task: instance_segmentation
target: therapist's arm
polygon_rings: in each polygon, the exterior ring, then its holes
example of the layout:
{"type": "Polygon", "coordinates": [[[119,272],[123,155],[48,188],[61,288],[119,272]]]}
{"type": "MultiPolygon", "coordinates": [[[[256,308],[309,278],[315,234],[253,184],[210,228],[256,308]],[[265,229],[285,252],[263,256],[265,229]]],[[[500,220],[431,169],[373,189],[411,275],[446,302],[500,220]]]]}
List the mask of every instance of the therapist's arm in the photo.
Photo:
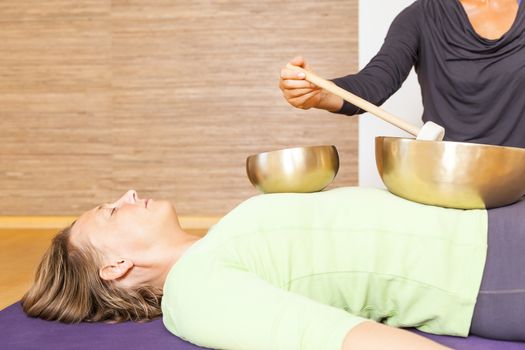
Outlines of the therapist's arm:
{"type": "MultiPolygon", "coordinates": [[[[419,59],[420,43],[420,30],[419,26],[422,18],[423,5],[419,2],[415,2],[400,13],[392,23],[380,50],[363,69],[356,74],[351,74],[347,76],[333,79],[334,83],[340,87],[357,95],[376,105],[380,106],[399,89],[408,76],[412,68],[419,59]]],[[[361,114],[365,111],[345,101],[338,113],[349,115],[361,114]]]]}
{"type": "Polygon", "coordinates": [[[344,340],[342,350],[380,350],[384,349],[393,350],[446,350],[451,348],[443,346],[428,339],[405,330],[395,328],[374,322],[364,322],[351,329],[347,334],[344,340]]]}

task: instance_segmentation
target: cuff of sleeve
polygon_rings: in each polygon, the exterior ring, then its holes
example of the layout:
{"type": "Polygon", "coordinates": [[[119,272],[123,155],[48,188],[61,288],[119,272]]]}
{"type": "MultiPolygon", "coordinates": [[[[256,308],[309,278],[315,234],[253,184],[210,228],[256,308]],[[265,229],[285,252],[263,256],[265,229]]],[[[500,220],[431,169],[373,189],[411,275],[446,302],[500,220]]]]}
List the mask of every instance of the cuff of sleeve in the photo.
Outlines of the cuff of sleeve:
{"type": "Polygon", "coordinates": [[[348,332],[352,330],[356,326],[361,323],[367,321],[371,321],[371,320],[359,317],[353,316],[352,318],[348,318],[343,322],[338,323],[333,329],[333,331],[329,340],[329,344],[324,344],[326,345],[325,349],[331,349],[338,350],[342,349],[342,346],[348,332]]]}
{"type": "MultiPolygon", "coordinates": [[[[341,114],[351,116],[365,112],[358,107],[350,103],[345,100],[340,110],[332,113],[341,114]]],[[[349,90],[347,84],[348,86],[348,82],[346,81],[346,77],[342,77],[344,78],[338,78],[330,80],[336,85],[346,90],[349,90]]]]}

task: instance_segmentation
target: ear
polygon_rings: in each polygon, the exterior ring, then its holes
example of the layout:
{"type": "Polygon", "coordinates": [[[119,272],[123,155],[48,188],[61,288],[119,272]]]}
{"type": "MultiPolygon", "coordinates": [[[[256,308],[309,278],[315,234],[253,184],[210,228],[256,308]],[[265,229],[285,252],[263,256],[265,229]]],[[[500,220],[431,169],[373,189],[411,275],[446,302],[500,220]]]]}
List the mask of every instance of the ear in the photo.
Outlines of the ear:
{"type": "Polygon", "coordinates": [[[107,280],[109,281],[118,279],[126,275],[131,269],[134,265],[130,260],[126,259],[119,259],[121,260],[114,261],[111,265],[107,265],[99,269],[99,275],[103,280],[107,280]]]}

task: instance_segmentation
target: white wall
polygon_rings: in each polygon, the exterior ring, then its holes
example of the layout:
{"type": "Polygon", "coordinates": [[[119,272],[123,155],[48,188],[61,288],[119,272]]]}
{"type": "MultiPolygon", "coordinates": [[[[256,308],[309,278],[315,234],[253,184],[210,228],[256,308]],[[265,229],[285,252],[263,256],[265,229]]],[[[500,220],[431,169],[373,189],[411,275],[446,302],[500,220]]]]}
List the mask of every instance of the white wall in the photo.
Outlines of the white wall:
{"type": "MultiPolygon", "coordinates": [[[[362,69],[381,47],[391,22],[398,13],[415,0],[359,0],[359,65],[362,69]]],[[[367,113],[359,117],[359,186],[365,186],[384,187],[376,169],[375,160],[374,140],[375,136],[411,136],[406,133],[367,113]]],[[[400,90],[389,99],[382,107],[393,114],[417,125],[422,125],[420,118],[423,111],[419,86],[413,69],[410,75],[400,90]]]]}

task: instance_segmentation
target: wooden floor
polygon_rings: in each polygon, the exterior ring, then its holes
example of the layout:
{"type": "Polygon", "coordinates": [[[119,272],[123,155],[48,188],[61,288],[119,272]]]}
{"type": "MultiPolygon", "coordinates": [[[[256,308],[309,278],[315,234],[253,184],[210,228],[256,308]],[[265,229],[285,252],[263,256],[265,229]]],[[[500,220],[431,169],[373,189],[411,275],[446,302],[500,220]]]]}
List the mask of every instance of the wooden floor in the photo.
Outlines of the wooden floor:
{"type": "Polygon", "coordinates": [[[20,298],[31,283],[33,274],[39,260],[52,238],[56,233],[57,229],[0,229],[0,310],[16,301],[20,298]]]}
{"type": "MultiPolygon", "coordinates": [[[[65,227],[61,223],[69,219],[61,219],[39,218],[25,221],[21,219],[0,217],[0,310],[19,300],[24,293],[32,283],[34,272],[41,257],[48,246],[52,238],[58,231],[60,227],[65,227]],[[60,226],[54,227],[57,222],[60,226]]],[[[217,218],[181,218],[181,224],[187,232],[202,235],[206,234],[208,227],[219,219],[217,218]]]]}

